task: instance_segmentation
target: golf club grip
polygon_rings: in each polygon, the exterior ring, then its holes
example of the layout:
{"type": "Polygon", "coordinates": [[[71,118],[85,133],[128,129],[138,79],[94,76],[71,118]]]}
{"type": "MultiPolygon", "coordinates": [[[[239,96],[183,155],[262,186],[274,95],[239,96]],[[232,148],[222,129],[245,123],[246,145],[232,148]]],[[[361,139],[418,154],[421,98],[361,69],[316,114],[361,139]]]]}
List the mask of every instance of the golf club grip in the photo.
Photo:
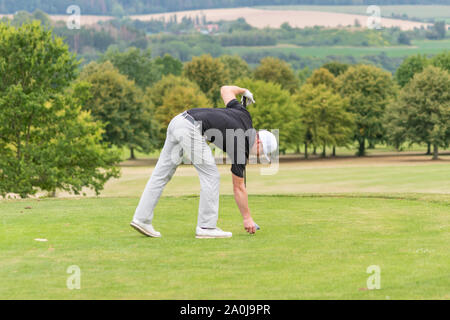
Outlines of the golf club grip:
{"type": "MultiPolygon", "coordinates": [[[[242,98],[244,108],[247,108],[247,99],[244,95],[242,98]]],[[[246,188],[246,167],[244,167],[244,184],[246,188]]]]}

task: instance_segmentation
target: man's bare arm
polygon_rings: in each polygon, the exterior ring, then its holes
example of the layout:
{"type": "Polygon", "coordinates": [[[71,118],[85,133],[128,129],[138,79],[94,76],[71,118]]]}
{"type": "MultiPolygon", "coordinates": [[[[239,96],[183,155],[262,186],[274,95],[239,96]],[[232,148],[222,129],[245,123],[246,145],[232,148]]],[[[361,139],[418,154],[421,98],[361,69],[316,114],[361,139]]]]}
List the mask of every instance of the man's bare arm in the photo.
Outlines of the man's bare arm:
{"type": "Polygon", "coordinates": [[[252,218],[248,205],[248,196],[244,182],[244,179],[233,174],[232,173],[233,189],[235,200],[242,215],[243,219],[244,227],[248,233],[255,233],[256,229],[255,224],[252,218]]]}
{"type": "Polygon", "coordinates": [[[238,87],[236,86],[222,86],[221,89],[221,96],[226,106],[231,100],[236,99],[236,96],[244,94],[247,89],[238,87]]]}

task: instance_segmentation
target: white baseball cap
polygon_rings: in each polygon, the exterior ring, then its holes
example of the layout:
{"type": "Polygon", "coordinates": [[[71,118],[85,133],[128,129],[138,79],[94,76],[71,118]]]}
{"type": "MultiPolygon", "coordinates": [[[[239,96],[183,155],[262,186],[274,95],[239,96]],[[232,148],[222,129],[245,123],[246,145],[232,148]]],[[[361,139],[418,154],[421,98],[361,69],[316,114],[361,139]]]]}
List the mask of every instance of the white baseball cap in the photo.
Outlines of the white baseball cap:
{"type": "Polygon", "coordinates": [[[277,140],[274,134],[266,130],[261,130],[259,131],[258,132],[259,139],[261,142],[263,147],[263,151],[264,155],[267,160],[267,161],[271,162],[270,158],[270,154],[277,150],[278,145],[277,140]]]}

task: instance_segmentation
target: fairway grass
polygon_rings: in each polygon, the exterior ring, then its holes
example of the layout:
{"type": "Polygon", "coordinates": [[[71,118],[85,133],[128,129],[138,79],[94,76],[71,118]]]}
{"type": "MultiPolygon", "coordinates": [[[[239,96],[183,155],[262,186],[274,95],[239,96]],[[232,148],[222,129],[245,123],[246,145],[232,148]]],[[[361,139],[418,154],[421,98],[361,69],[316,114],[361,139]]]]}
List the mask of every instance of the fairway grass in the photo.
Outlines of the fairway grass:
{"type": "Polygon", "coordinates": [[[263,229],[252,236],[244,232],[241,218],[232,196],[221,196],[219,227],[234,233],[231,239],[198,240],[194,238],[198,201],[197,196],[163,197],[156,210],[154,225],[163,235],[161,239],[147,238],[128,227],[139,198],[94,198],[72,199],[12,200],[0,202],[0,299],[358,299],[450,299],[450,261],[449,250],[450,236],[449,195],[428,195],[402,196],[373,194],[369,196],[357,195],[250,196],[249,202],[255,220],[263,229]],[[372,265],[381,267],[381,290],[367,290],[367,268],[372,265]],[[81,290],[69,290],[66,286],[68,266],[77,265],[81,270],[81,290]],[[36,238],[48,239],[48,242],[36,242],[36,238]]]}
{"type": "MultiPolygon", "coordinates": [[[[442,161],[430,161],[428,156],[394,157],[334,158],[300,161],[289,163],[280,163],[278,171],[275,175],[261,175],[261,165],[249,165],[247,169],[247,185],[249,194],[257,195],[264,194],[270,195],[274,194],[337,193],[385,193],[389,194],[404,193],[450,194],[450,156],[441,156],[442,161]]],[[[152,172],[153,167],[122,167],[122,177],[109,181],[101,195],[105,197],[135,197],[140,196],[152,172]]],[[[163,195],[175,196],[199,194],[200,188],[197,172],[193,166],[183,165],[178,168],[173,178],[165,188],[163,195]]],[[[230,165],[221,165],[217,167],[221,175],[220,194],[233,194],[230,165]]],[[[60,196],[68,196],[63,192],[60,196]]],[[[93,191],[87,193],[93,196],[93,191]]]]}

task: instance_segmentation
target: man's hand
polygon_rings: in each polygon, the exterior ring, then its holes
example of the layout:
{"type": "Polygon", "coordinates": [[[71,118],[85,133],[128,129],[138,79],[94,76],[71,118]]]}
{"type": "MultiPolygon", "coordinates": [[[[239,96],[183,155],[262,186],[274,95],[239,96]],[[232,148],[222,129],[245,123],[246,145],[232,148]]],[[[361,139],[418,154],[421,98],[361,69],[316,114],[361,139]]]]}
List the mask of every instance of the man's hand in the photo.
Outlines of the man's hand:
{"type": "Polygon", "coordinates": [[[251,217],[247,217],[249,218],[245,218],[243,222],[244,222],[244,227],[247,232],[251,234],[254,234],[256,231],[256,227],[255,223],[251,217]]]}
{"type": "Polygon", "coordinates": [[[251,103],[255,103],[255,101],[252,93],[247,89],[246,89],[241,99],[241,103],[244,104],[244,100],[246,97],[247,102],[246,104],[247,106],[251,104],[251,103]]]}
{"type": "Polygon", "coordinates": [[[244,226],[245,230],[251,234],[254,234],[256,231],[256,227],[255,223],[252,218],[250,211],[248,207],[248,197],[243,178],[239,177],[232,173],[233,188],[235,199],[243,218],[244,226]]]}

